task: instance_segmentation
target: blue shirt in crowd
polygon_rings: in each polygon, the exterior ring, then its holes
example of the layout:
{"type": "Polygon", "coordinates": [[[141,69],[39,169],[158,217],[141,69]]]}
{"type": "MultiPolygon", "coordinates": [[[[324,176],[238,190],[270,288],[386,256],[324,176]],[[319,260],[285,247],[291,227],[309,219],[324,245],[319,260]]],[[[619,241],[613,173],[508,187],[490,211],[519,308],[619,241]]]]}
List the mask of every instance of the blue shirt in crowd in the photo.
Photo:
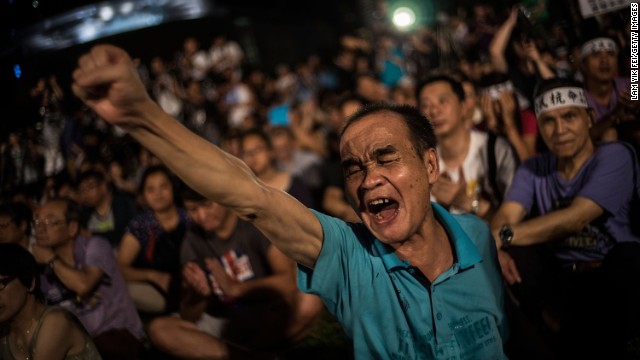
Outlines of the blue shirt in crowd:
{"type": "Polygon", "coordinates": [[[506,334],[506,327],[503,306],[504,289],[497,260],[495,244],[487,225],[477,217],[470,215],[452,215],[437,204],[432,203],[436,219],[444,226],[451,240],[454,253],[454,264],[430,283],[407,261],[401,261],[388,246],[376,239],[362,223],[348,223],[314,211],[322,226],[324,234],[323,247],[313,270],[299,266],[298,285],[302,291],[319,295],[329,310],[341,323],[347,335],[353,339],[356,359],[504,359],[503,344],[506,334]]]}

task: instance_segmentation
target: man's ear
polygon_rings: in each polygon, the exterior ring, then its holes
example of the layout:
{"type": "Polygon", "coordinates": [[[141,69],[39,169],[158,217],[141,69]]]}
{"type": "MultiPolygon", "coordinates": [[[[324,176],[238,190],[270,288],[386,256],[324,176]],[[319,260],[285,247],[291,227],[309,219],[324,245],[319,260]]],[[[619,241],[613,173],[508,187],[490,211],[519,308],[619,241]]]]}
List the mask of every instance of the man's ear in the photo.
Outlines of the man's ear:
{"type": "Polygon", "coordinates": [[[439,160],[437,152],[435,148],[430,148],[425,151],[423,158],[424,164],[427,171],[428,181],[430,186],[434,184],[438,180],[439,174],[439,160]]]}

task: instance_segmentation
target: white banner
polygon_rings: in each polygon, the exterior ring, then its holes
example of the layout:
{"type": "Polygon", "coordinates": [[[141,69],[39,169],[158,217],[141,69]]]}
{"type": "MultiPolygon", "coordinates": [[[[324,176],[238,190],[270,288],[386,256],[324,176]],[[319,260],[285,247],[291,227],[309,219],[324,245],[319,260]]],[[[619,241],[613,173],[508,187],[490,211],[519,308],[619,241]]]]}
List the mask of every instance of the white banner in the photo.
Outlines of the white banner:
{"type": "Polygon", "coordinates": [[[581,14],[583,18],[587,18],[606,13],[621,9],[630,6],[631,0],[578,0],[581,14]]]}

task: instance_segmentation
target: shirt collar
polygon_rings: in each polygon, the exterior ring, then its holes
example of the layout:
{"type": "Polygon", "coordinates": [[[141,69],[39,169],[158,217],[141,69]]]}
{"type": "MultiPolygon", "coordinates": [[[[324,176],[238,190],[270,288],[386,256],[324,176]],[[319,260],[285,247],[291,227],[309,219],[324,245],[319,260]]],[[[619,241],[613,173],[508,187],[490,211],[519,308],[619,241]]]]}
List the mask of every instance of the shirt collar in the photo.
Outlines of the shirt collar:
{"type": "MultiPolygon", "coordinates": [[[[459,268],[463,270],[472,266],[482,260],[482,259],[476,247],[468,236],[452,215],[439,205],[432,202],[432,207],[435,217],[444,227],[448,234],[453,240],[455,254],[454,255],[459,268]]],[[[410,267],[409,261],[401,261],[395,253],[393,248],[381,242],[377,239],[374,239],[374,246],[381,258],[387,270],[391,271],[400,268],[406,268],[410,267]]]]}

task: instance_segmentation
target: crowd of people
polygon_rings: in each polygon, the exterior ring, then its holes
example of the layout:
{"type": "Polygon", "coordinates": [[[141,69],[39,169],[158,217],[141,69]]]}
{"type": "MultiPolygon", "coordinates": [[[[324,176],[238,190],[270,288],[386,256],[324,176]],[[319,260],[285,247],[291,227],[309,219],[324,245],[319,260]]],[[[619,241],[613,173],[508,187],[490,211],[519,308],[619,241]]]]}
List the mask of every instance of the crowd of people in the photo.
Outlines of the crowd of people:
{"type": "Polygon", "coordinates": [[[561,23],[542,22],[544,9],[513,8],[502,14],[487,5],[476,4],[470,18],[460,11],[443,25],[401,33],[379,24],[368,31],[342,36],[331,63],[314,55],[296,64],[279,64],[273,72],[245,66],[242,46],[224,35],[215,36],[208,48],[190,36],[172,59],[153,57],[148,64],[111,45],[97,46],[79,59],[71,89],[62,89],[57,79],[68,74],[46,75],[30,91],[41,120],[36,126],[11,132],[2,143],[0,186],[0,359],[285,358],[335,356],[342,358],[467,358],[471,359],[640,358],[640,165],[640,102],[631,100],[629,75],[630,25],[627,9],[602,16],[589,30],[571,34],[561,23]],[[295,351],[334,321],[341,324],[345,337],[335,335],[304,356],[295,351]]]}

